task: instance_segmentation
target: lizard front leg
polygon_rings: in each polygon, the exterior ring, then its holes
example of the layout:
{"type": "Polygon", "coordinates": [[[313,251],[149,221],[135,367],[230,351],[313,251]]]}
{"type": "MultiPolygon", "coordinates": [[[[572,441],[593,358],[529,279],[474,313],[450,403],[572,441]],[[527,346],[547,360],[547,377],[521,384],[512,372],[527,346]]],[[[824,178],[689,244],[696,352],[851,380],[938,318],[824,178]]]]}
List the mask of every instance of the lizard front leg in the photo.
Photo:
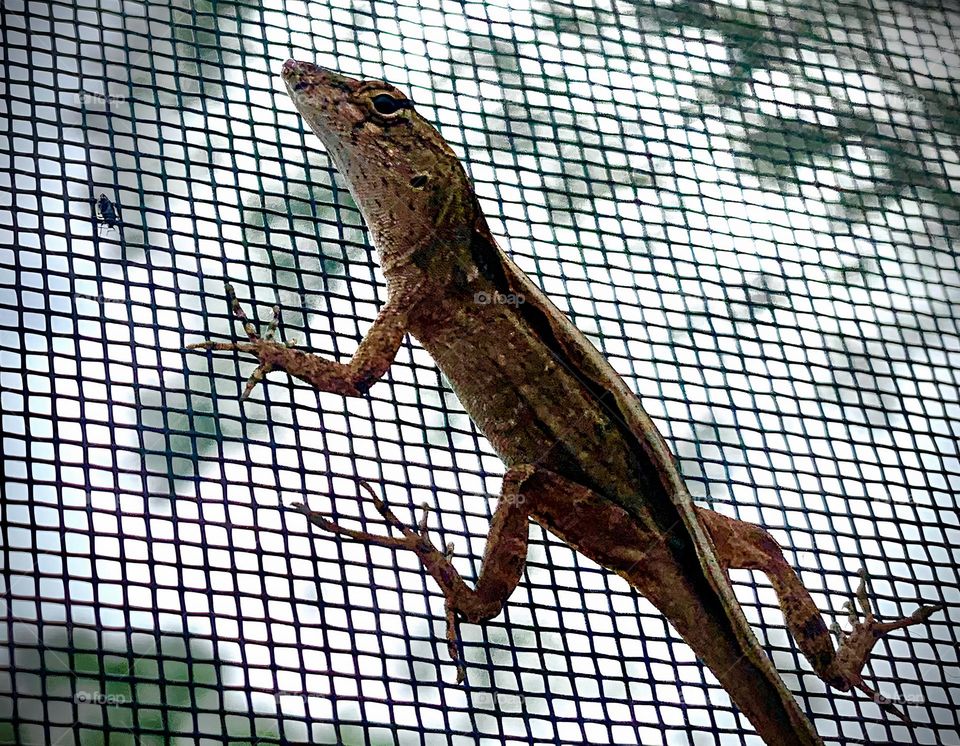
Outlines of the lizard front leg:
{"type": "Polygon", "coordinates": [[[322,391],[349,396],[361,396],[378,380],[383,376],[394,360],[406,329],[406,311],[399,294],[391,295],[359,346],[350,362],[345,364],[329,360],[319,355],[295,349],[293,343],[281,343],[274,339],[280,319],[279,307],[273,307],[274,314],[266,333],[260,336],[242,308],[232,286],[227,282],[226,291],[234,314],[241,323],[248,337],[249,342],[217,342],[209,340],[188,345],[188,349],[199,349],[211,351],[238,351],[255,355],[260,363],[249,379],[240,399],[246,399],[260,380],[273,370],[283,370],[322,391]]]}
{"type": "MultiPolygon", "coordinates": [[[[798,645],[820,678],[832,686],[846,692],[855,687],[879,702],[884,702],[865,684],[861,673],[876,642],[890,632],[925,621],[944,605],[923,605],[909,616],[890,622],[881,622],[876,619],[867,599],[865,574],[861,572],[862,579],[855,597],[864,615],[863,621],[858,618],[853,605],[848,603],[852,632],[842,634],[836,624],[833,630],[840,640],[839,648],[835,649],[829,631],[811,597],[797,574],[785,559],[779,546],[767,531],[756,525],[730,518],[706,509],[698,508],[698,516],[713,540],[719,562],[726,569],[746,569],[763,571],[768,577],[777,595],[788,626],[798,645]]],[[[896,708],[887,705],[888,709],[903,717],[896,708]]]]}
{"type": "Polygon", "coordinates": [[[457,630],[458,618],[473,623],[479,623],[497,616],[520,580],[527,552],[529,513],[520,490],[527,479],[534,471],[533,467],[522,466],[509,469],[505,475],[498,505],[492,520],[480,572],[474,588],[469,587],[452,563],[452,545],[442,551],[434,545],[427,532],[427,507],[416,529],[403,524],[365,482],[360,482],[371,496],[377,509],[391,527],[400,532],[400,537],[385,536],[345,528],[301,504],[293,506],[305,515],[314,525],[336,534],[385,547],[413,551],[440,586],[445,597],[448,649],[451,658],[457,665],[458,683],[464,679],[465,671],[459,655],[457,630]]]}

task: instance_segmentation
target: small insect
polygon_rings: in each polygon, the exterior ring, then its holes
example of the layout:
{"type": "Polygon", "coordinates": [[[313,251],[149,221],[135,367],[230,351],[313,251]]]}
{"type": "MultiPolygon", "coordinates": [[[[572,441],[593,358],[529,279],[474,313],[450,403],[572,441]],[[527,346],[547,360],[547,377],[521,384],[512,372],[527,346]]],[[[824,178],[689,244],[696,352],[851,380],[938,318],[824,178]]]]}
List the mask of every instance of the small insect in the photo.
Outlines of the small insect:
{"type": "Polygon", "coordinates": [[[101,236],[104,225],[109,229],[119,229],[122,225],[119,205],[113,202],[102,192],[96,200],[96,213],[98,222],[101,224],[100,234],[101,236]]]}

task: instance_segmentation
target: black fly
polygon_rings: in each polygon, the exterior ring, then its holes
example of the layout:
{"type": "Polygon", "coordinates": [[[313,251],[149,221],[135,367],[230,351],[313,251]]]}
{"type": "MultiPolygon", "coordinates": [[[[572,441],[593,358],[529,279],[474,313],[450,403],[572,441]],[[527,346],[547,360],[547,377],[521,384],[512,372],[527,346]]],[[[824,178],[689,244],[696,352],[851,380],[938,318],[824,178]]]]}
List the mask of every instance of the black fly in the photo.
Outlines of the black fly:
{"type": "Polygon", "coordinates": [[[110,229],[118,229],[122,226],[119,205],[113,202],[102,192],[96,200],[96,212],[98,221],[101,225],[101,236],[103,225],[110,229]]]}

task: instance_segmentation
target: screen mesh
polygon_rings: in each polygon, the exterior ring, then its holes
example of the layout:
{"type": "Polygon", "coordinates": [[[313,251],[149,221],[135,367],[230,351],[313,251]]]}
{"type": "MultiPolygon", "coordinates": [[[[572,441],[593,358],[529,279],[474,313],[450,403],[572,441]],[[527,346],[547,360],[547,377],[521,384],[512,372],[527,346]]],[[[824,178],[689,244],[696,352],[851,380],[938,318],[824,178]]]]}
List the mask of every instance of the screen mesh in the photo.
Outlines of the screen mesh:
{"type": "MultiPolygon", "coordinates": [[[[528,568],[503,614],[484,626],[462,625],[469,679],[459,686],[445,651],[442,596],[412,555],[330,537],[281,506],[302,500],[348,524],[386,531],[355,478],[370,480],[405,521],[426,501],[436,538],[455,543],[457,567],[474,578],[504,468],[421,347],[407,339],[387,376],[362,399],[321,394],[276,373],[242,405],[237,398],[253,365],[245,356],[188,354],[185,343],[238,335],[222,287],[229,278],[248,311],[265,320],[279,303],[285,339],[347,361],[387,295],[384,281],[356,206],[284,91],[278,69],[289,56],[403,87],[464,160],[496,236],[520,265],[601,349],[656,419],[699,503],[767,527],[831,621],[840,619],[864,566],[882,619],[911,613],[920,600],[958,602],[960,355],[960,272],[955,244],[960,230],[960,10],[952,1],[802,0],[719,2],[444,0],[297,2],[3,2],[0,15],[0,397],[3,455],[0,572],[0,742],[30,744],[454,743],[759,744],[750,726],[662,616],[625,584],[534,526],[528,568]]],[[[906,706],[914,724],[899,723],[867,698],[828,691],[791,643],[767,578],[734,572],[735,591],[766,650],[827,743],[959,744],[956,607],[878,645],[868,673],[880,692],[906,706]]]]}

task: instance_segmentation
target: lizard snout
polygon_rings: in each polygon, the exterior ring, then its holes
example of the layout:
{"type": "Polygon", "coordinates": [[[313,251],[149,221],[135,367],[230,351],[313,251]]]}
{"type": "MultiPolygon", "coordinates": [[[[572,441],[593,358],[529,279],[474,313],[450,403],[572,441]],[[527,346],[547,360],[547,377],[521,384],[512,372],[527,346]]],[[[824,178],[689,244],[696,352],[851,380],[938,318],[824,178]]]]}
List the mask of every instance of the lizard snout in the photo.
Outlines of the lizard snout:
{"type": "Polygon", "coordinates": [[[282,66],[281,76],[291,94],[302,93],[308,90],[323,92],[331,92],[335,91],[340,95],[353,93],[359,82],[335,72],[312,63],[293,59],[288,59],[282,66]]]}
{"type": "Polygon", "coordinates": [[[341,77],[332,71],[310,62],[297,60],[292,58],[285,61],[282,67],[281,73],[283,78],[287,79],[295,77],[341,77]]]}
{"type": "Polygon", "coordinates": [[[282,66],[281,76],[287,85],[292,90],[300,90],[314,80],[322,75],[323,69],[309,62],[303,62],[293,59],[288,59],[282,66]]]}
{"type": "Polygon", "coordinates": [[[309,63],[302,63],[291,58],[285,61],[282,67],[282,74],[285,78],[297,72],[300,68],[309,63]]]}

